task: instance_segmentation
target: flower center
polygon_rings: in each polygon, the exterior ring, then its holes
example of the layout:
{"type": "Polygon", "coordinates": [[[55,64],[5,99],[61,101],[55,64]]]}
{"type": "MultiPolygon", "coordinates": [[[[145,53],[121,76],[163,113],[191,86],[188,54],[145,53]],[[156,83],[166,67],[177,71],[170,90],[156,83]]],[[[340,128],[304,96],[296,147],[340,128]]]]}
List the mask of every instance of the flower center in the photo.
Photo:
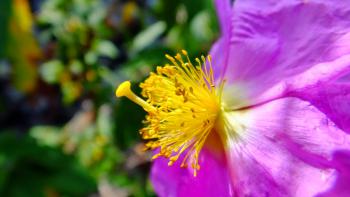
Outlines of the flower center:
{"type": "Polygon", "coordinates": [[[197,65],[193,65],[188,56],[187,52],[182,49],[182,54],[177,54],[174,58],[166,54],[166,58],[170,60],[171,64],[167,64],[163,67],[157,67],[157,72],[150,75],[140,86],[142,89],[142,95],[146,100],[137,97],[130,89],[130,81],[123,82],[117,89],[116,92],[117,97],[125,96],[136,103],[143,107],[148,113],[144,122],[146,126],[140,132],[143,139],[148,140],[146,147],[153,149],[159,148],[159,153],[153,156],[153,160],[161,155],[169,159],[168,165],[170,166],[183,154],[181,166],[184,167],[190,165],[194,171],[194,177],[199,169],[198,158],[200,152],[209,134],[213,129],[215,125],[221,109],[221,94],[223,87],[222,81],[217,89],[214,84],[214,78],[210,56],[195,59],[197,65]]]}

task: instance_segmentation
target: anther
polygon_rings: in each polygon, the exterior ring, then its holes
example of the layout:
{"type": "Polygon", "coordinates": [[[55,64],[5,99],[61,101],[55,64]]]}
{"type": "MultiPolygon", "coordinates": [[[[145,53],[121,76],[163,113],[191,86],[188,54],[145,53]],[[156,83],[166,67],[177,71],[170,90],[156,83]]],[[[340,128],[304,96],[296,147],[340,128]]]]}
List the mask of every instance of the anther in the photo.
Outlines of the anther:
{"type": "Polygon", "coordinates": [[[192,94],[194,94],[193,89],[191,86],[189,89],[192,94]]]}
{"type": "Polygon", "coordinates": [[[199,58],[195,58],[195,61],[199,64],[197,65],[201,66],[201,62],[200,62],[199,58]]]}
{"type": "Polygon", "coordinates": [[[158,154],[153,155],[151,159],[153,160],[161,156],[163,154],[159,153],[156,153],[158,154]]]}
{"type": "Polygon", "coordinates": [[[209,56],[208,54],[207,58],[210,63],[212,59],[210,54],[209,56]]]}
{"type": "Polygon", "coordinates": [[[175,59],[171,56],[167,54],[164,56],[171,61],[175,61],[175,59]]]}
{"type": "Polygon", "coordinates": [[[202,54],[201,59],[203,62],[206,62],[206,60],[204,56],[202,54]]]}
{"type": "Polygon", "coordinates": [[[183,61],[181,56],[178,52],[175,57],[179,62],[183,63],[183,61]]]}

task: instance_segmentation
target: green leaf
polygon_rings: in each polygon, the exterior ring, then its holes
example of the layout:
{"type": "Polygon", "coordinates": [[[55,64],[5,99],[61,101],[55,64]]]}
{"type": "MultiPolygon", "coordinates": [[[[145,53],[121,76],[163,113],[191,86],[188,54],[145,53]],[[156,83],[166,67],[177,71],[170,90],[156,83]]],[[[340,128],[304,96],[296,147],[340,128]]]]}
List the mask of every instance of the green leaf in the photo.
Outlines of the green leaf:
{"type": "Polygon", "coordinates": [[[42,64],[40,68],[39,72],[43,80],[50,84],[53,84],[58,82],[60,78],[64,71],[64,67],[63,63],[59,60],[52,60],[42,64]]]}
{"type": "Polygon", "coordinates": [[[162,21],[159,21],[150,26],[146,29],[141,32],[135,37],[130,50],[130,53],[136,53],[144,49],[155,42],[155,41],[161,34],[165,32],[166,28],[166,23],[162,21]]]}
{"type": "Polygon", "coordinates": [[[41,146],[33,139],[29,135],[17,136],[13,133],[9,132],[5,132],[0,134],[0,156],[5,158],[6,163],[0,162],[1,171],[0,172],[0,180],[3,181],[2,187],[0,186],[0,196],[4,196],[23,197],[21,196],[36,197],[47,196],[49,192],[61,196],[86,196],[92,192],[96,191],[96,181],[89,176],[87,170],[77,163],[72,156],[64,155],[60,149],[41,146]]]}
{"type": "Polygon", "coordinates": [[[89,65],[92,65],[96,63],[98,59],[98,54],[95,52],[97,51],[91,50],[87,52],[84,57],[84,61],[89,65]]]}
{"type": "Polygon", "coordinates": [[[61,129],[51,126],[35,126],[37,127],[33,127],[29,132],[30,136],[37,140],[38,144],[53,147],[57,147],[59,144],[61,140],[61,132],[60,134],[61,129]]]}
{"type": "Polygon", "coordinates": [[[100,107],[98,111],[97,122],[97,126],[98,132],[102,134],[103,136],[108,138],[112,138],[113,126],[112,121],[113,123],[112,109],[110,105],[105,104],[100,107]]]}
{"type": "Polygon", "coordinates": [[[96,51],[97,54],[101,56],[105,56],[111,58],[115,58],[118,54],[118,50],[114,44],[110,41],[106,40],[95,40],[95,41],[93,45],[93,50],[96,51]]]}
{"type": "Polygon", "coordinates": [[[208,42],[213,39],[214,35],[211,24],[212,23],[211,20],[209,13],[206,11],[201,11],[195,16],[191,22],[190,27],[191,31],[194,36],[194,37],[203,42],[208,42]]]}
{"type": "Polygon", "coordinates": [[[82,73],[84,68],[83,63],[76,59],[70,62],[72,63],[69,64],[69,68],[72,73],[77,75],[82,73]]]}
{"type": "Polygon", "coordinates": [[[11,0],[3,0],[1,1],[0,2],[0,6],[1,10],[0,13],[0,30],[1,28],[0,35],[0,57],[2,57],[5,55],[5,51],[8,38],[9,18],[10,20],[11,10],[11,0]]]}
{"type": "Polygon", "coordinates": [[[61,85],[61,89],[63,96],[63,102],[66,104],[72,103],[74,101],[81,95],[81,90],[82,92],[79,82],[68,81],[64,81],[61,85]]]}

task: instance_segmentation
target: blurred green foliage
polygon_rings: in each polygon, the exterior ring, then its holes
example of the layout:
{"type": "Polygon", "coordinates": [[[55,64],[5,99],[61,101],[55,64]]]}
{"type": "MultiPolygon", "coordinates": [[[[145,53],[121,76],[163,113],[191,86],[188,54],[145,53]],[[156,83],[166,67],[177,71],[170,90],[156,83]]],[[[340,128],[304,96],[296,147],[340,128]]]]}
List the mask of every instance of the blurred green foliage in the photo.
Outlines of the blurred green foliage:
{"type": "Polygon", "coordinates": [[[11,13],[11,0],[4,0],[0,2],[0,6],[1,10],[0,15],[0,29],[3,31],[0,31],[0,57],[4,57],[5,55],[5,50],[6,52],[5,46],[7,46],[8,33],[10,33],[6,30],[8,30],[8,26],[9,20],[11,13]]]}
{"type": "Polygon", "coordinates": [[[59,190],[62,195],[83,196],[95,190],[96,184],[93,178],[87,174],[87,170],[80,165],[73,157],[65,155],[57,149],[38,145],[34,139],[28,136],[23,136],[19,138],[11,133],[7,132],[0,135],[0,164],[1,168],[0,181],[1,196],[49,196],[48,193],[55,193],[59,190]]]}
{"type": "Polygon", "coordinates": [[[77,100],[83,94],[99,85],[100,82],[99,69],[104,64],[98,58],[116,58],[118,54],[118,49],[110,40],[112,37],[112,29],[105,22],[107,14],[106,10],[108,5],[98,0],[74,0],[70,1],[62,0],[52,0],[43,2],[42,7],[37,19],[38,25],[42,28],[39,35],[42,43],[47,47],[48,52],[52,53],[45,58],[46,62],[41,65],[39,71],[42,78],[47,83],[60,85],[64,103],[71,103],[77,100]]]}
{"type": "Polygon", "coordinates": [[[145,113],[137,106],[125,99],[116,99],[114,95],[115,87],[124,80],[132,80],[135,92],[141,92],[137,84],[148,76],[157,65],[162,65],[166,62],[165,53],[173,54],[182,49],[186,49],[192,57],[207,53],[218,35],[217,21],[211,0],[204,0],[200,3],[193,1],[182,0],[178,1],[158,0],[137,1],[133,0],[46,0],[39,1],[14,0],[0,2],[1,9],[7,12],[0,12],[0,25],[7,31],[1,31],[0,54],[0,122],[2,126],[0,132],[0,196],[107,196],[155,196],[148,178],[149,173],[151,153],[143,151],[143,146],[138,131],[141,127],[145,113]]]}

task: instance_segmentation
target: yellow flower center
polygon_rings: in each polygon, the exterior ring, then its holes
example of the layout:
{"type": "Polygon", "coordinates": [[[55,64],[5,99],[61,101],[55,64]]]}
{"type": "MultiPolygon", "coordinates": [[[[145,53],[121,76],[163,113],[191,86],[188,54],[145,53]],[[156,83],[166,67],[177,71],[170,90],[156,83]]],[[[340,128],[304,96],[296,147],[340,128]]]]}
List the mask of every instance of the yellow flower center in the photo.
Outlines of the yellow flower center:
{"type": "Polygon", "coordinates": [[[149,141],[145,145],[151,149],[161,148],[159,153],[153,156],[153,159],[162,156],[169,158],[169,166],[173,164],[183,152],[185,154],[180,166],[185,167],[189,165],[193,168],[195,177],[200,167],[198,163],[198,156],[209,134],[213,129],[217,121],[221,108],[221,94],[223,86],[221,81],[217,89],[214,84],[214,78],[210,56],[205,57],[202,55],[201,60],[196,58],[196,65],[192,64],[188,56],[186,51],[182,50],[182,55],[178,54],[174,57],[166,55],[166,58],[170,60],[171,64],[167,64],[163,67],[157,67],[157,72],[150,75],[140,86],[142,89],[142,95],[146,100],[141,99],[131,91],[129,81],[124,82],[117,88],[116,93],[117,97],[125,96],[142,107],[148,114],[145,121],[145,127],[139,131],[144,139],[149,141]]]}

